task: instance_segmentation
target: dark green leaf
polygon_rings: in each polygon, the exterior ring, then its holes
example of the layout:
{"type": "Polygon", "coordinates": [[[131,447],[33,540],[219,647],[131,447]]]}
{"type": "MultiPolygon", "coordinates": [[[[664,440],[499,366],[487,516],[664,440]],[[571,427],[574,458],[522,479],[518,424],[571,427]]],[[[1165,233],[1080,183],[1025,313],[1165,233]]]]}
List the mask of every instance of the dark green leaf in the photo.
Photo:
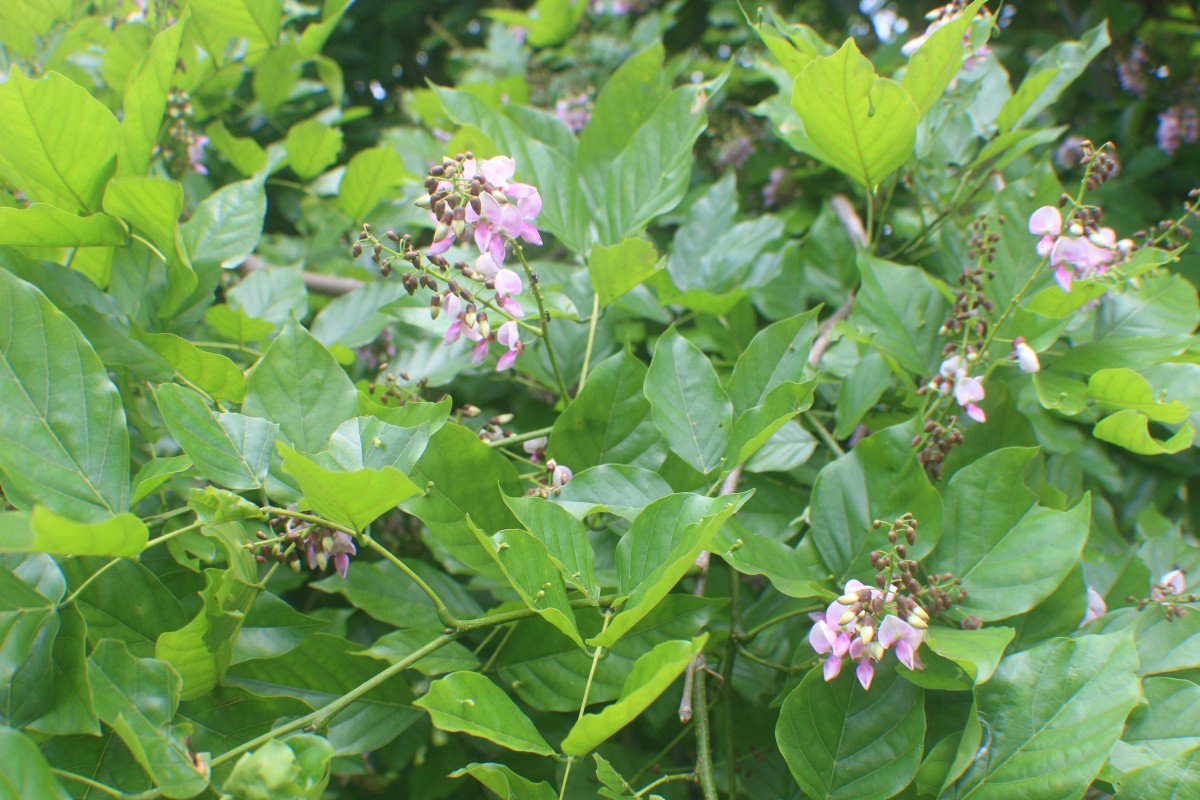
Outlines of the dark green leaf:
{"type": "Polygon", "coordinates": [[[645,382],[644,392],[652,407],[652,418],[674,452],[690,465],[706,476],[724,468],[724,457],[733,427],[733,407],[712,366],[702,351],[672,328],[659,339],[645,382]]]}
{"type": "Polygon", "coordinates": [[[259,488],[263,485],[279,425],[265,419],[227,413],[215,415],[196,393],[178,386],[167,384],[158,387],[155,396],[167,427],[201,474],[219,484],[238,490],[259,488]]]}
{"type": "Polygon", "coordinates": [[[41,800],[68,800],[71,796],[55,779],[46,760],[34,742],[19,731],[5,726],[0,726],[0,760],[6,765],[4,777],[0,782],[0,796],[14,800],[37,798],[41,800]]]}

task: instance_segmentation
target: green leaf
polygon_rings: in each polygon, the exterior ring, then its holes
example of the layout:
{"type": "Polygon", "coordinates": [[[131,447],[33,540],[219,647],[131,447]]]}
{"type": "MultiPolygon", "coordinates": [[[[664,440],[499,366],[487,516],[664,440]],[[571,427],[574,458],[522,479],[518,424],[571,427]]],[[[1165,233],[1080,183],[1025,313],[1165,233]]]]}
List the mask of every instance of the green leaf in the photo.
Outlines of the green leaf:
{"type": "MultiPolygon", "coordinates": [[[[312,457],[319,465],[349,471],[393,467],[405,473],[410,472],[423,453],[430,439],[430,423],[414,421],[411,427],[400,427],[370,416],[360,416],[343,422],[330,438],[329,449],[312,457]]],[[[414,409],[421,404],[406,404],[405,409],[414,409]]]]}
{"type": "Polygon", "coordinates": [[[1050,371],[1041,371],[1031,376],[1036,390],[1039,402],[1044,408],[1053,409],[1067,416],[1073,416],[1087,410],[1087,386],[1081,381],[1050,371]]]}
{"type": "Polygon", "coordinates": [[[147,333],[134,324],[131,328],[132,337],[144,344],[163,358],[181,375],[188,381],[198,387],[214,399],[241,402],[245,393],[245,381],[241,369],[230,359],[223,355],[204,351],[185,339],[170,333],[147,333]]]}
{"type": "Polygon", "coordinates": [[[722,525],[748,500],[752,493],[745,492],[713,498],[689,493],[674,494],[651,503],[636,519],[617,545],[618,594],[625,599],[607,629],[589,641],[588,645],[610,647],[651,611],[670,591],[716,535],[722,525]]]}
{"type": "Polygon", "coordinates": [[[129,439],[121,400],[102,363],[78,329],[35,288],[0,268],[0,318],[7,321],[0,329],[0,445],[0,474],[9,503],[28,510],[34,499],[53,511],[79,521],[99,521],[128,509],[129,487],[129,439]]]}
{"type": "MultiPolygon", "coordinates": [[[[434,676],[462,670],[480,671],[481,664],[478,658],[465,646],[457,642],[452,642],[412,664],[411,668],[427,676],[434,676]]],[[[363,655],[395,663],[410,656],[429,643],[429,632],[420,630],[397,630],[384,635],[375,641],[363,655]]]]}
{"type": "Polygon", "coordinates": [[[924,691],[899,677],[895,669],[882,662],[876,666],[870,691],[864,690],[853,675],[842,675],[830,682],[824,681],[820,666],[811,670],[783,702],[776,728],[777,744],[794,778],[808,796],[833,800],[885,800],[896,795],[912,780],[920,763],[925,728],[924,691]]]}
{"type": "Polygon", "coordinates": [[[139,562],[122,560],[99,574],[84,587],[82,583],[98,571],[101,564],[75,559],[65,561],[64,571],[76,591],[83,589],[74,602],[86,620],[88,640],[94,646],[107,638],[124,642],[135,656],[152,656],[155,642],[159,635],[184,625],[187,619],[178,600],[155,575],[139,562]]]}
{"type": "Polygon", "coordinates": [[[404,163],[393,147],[385,145],[366,149],[359,152],[350,160],[340,184],[338,202],[339,208],[356,222],[362,222],[373,208],[394,192],[396,187],[412,177],[404,167],[404,163]]]}
{"type": "Polygon", "coordinates": [[[273,800],[320,800],[324,795],[330,776],[330,763],[335,753],[334,748],[322,737],[305,734],[295,734],[281,740],[270,740],[255,750],[244,753],[237,761],[230,775],[222,786],[222,790],[235,797],[266,798],[273,800]]]}
{"type": "Polygon", "coordinates": [[[483,674],[472,672],[455,672],[431,683],[428,693],[413,704],[429,713],[435,727],[445,731],[460,732],[489,740],[510,750],[552,756],[555,752],[546,742],[533,723],[502,690],[483,674]]]}
{"type": "Polygon", "coordinates": [[[32,556],[0,556],[0,716],[9,724],[21,726],[38,718],[51,709],[53,687],[49,683],[52,666],[53,644],[62,626],[54,605],[64,597],[66,589],[61,572],[49,556],[40,554],[32,556]]]}
{"type": "Polygon", "coordinates": [[[581,163],[597,163],[614,159],[628,146],[639,128],[646,123],[669,93],[670,87],[667,76],[663,69],[664,49],[662,43],[657,42],[626,59],[606,82],[596,101],[588,123],[580,133],[579,157],[581,163]]]}
{"type": "Polygon", "coordinates": [[[27,723],[26,728],[48,734],[59,735],[80,733],[99,736],[101,732],[100,722],[94,708],[91,685],[88,680],[86,623],[80,611],[73,604],[59,608],[60,627],[53,644],[51,670],[52,691],[48,707],[41,716],[27,723]]]}
{"type": "Polygon", "coordinates": [[[561,463],[568,464],[578,472],[587,467],[612,463],[656,469],[663,463],[667,453],[661,435],[650,418],[651,406],[642,393],[648,371],[641,361],[625,350],[600,363],[591,373],[575,400],[559,417],[552,430],[548,451],[561,463]]]}
{"type": "MultiPolygon", "coordinates": [[[[315,634],[306,638],[300,646],[277,658],[247,661],[230,667],[225,684],[244,687],[262,696],[297,698],[315,709],[334,701],[378,674],[378,662],[360,656],[362,647],[341,638],[324,634],[315,634]]],[[[395,678],[380,685],[358,698],[331,720],[327,737],[340,756],[378,750],[417,721],[421,716],[412,708],[413,694],[403,679],[395,678]]]]}
{"type": "Polygon", "coordinates": [[[605,464],[577,473],[554,499],[576,518],[581,519],[597,511],[611,513],[632,521],[649,504],[672,493],[672,487],[657,473],[643,468],[613,464],[605,464]]]}
{"type": "Polygon", "coordinates": [[[252,317],[278,324],[286,324],[294,317],[298,320],[305,318],[308,311],[308,295],[300,269],[288,268],[257,269],[225,293],[229,302],[252,317]]]}
{"type": "Polygon", "coordinates": [[[297,480],[304,495],[304,503],[323,517],[361,532],[376,519],[409,498],[420,493],[420,489],[401,471],[388,465],[380,469],[366,468],[353,471],[336,471],[323,468],[311,459],[280,442],[277,446],[283,458],[283,470],[297,480]]]}
{"type": "Polygon", "coordinates": [[[1200,728],[1200,687],[1189,681],[1167,678],[1149,678],[1142,683],[1149,706],[1134,711],[1127,722],[1121,741],[1117,743],[1109,759],[1109,766],[1120,771],[1121,778],[1112,782],[1118,786],[1118,798],[1152,798],[1165,791],[1166,796],[1186,797],[1200,789],[1200,770],[1197,765],[1200,742],[1197,732],[1200,728]]]}
{"type": "Polygon", "coordinates": [[[233,570],[206,569],[205,573],[206,585],[200,596],[203,606],[193,619],[177,630],[163,633],[156,642],[155,657],[171,664],[183,679],[182,700],[194,700],[205,695],[219,684],[230,664],[234,644],[246,615],[261,589],[238,580],[233,570]]]}
{"type": "Polygon", "coordinates": [[[689,464],[707,476],[721,469],[733,426],[733,407],[712,366],[702,351],[672,328],[661,337],[655,347],[654,356],[645,381],[644,392],[652,407],[652,418],[673,451],[689,464]]]}
{"type": "Polygon", "coordinates": [[[849,322],[871,336],[872,344],[886,355],[896,359],[906,370],[919,376],[928,374],[940,360],[943,344],[938,332],[950,311],[949,304],[923,270],[890,263],[859,250],[858,264],[862,277],[862,286],[849,322]]]}
{"type": "MultiPolygon", "coordinates": [[[[497,659],[500,679],[526,703],[539,710],[578,714],[589,675],[593,678],[587,700],[589,705],[613,701],[619,696],[636,659],[663,642],[692,638],[720,605],[720,601],[708,600],[687,594],[670,594],[604,654],[593,672],[592,657],[564,635],[549,629],[539,620],[529,620],[518,623],[508,644],[497,659]]],[[[602,626],[602,615],[598,611],[582,610],[578,617],[581,633],[586,639],[598,634],[602,626]]]]}
{"type": "Polygon", "coordinates": [[[711,546],[713,554],[720,557],[744,575],[765,575],[776,590],[785,595],[798,598],[822,597],[827,590],[823,587],[828,571],[809,544],[794,548],[783,543],[745,529],[735,520],[722,530],[711,546]]]}
{"type": "Polygon", "coordinates": [[[277,42],[282,18],[282,6],[273,0],[196,0],[190,3],[194,23],[201,31],[210,53],[218,60],[223,57],[228,46],[228,40],[234,38],[245,38],[254,46],[272,45],[277,42]]]}
{"type": "Polygon", "coordinates": [[[39,203],[23,209],[8,207],[0,208],[0,244],[16,246],[45,247],[83,247],[124,245],[127,241],[126,231],[118,220],[104,214],[94,214],[87,216],[78,216],[49,205],[39,203]]]}
{"type": "Polygon", "coordinates": [[[1090,521],[1090,503],[1086,497],[1067,512],[1036,505],[1036,495],[1025,486],[1022,477],[1037,454],[1037,449],[1009,447],[992,452],[955,473],[945,490],[946,534],[934,553],[930,569],[935,572],[952,572],[969,592],[961,607],[963,614],[975,614],[985,621],[999,620],[1028,610],[1051,595],[1075,565],[1087,537],[1090,521]]]}
{"type": "Polygon", "coordinates": [[[1001,132],[1027,126],[1043,110],[1053,104],[1069,84],[1079,77],[1095,57],[1110,44],[1107,19],[1101,24],[1086,32],[1079,42],[1062,42],[1050,48],[1031,65],[1020,86],[1005,103],[996,122],[1001,132]]]}
{"type": "Polygon", "coordinates": [[[266,151],[251,137],[236,137],[228,131],[223,122],[218,120],[210,124],[205,131],[212,145],[244,176],[251,176],[263,169],[266,164],[266,151]]]}
{"type": "Polygon", "coordinates": [[[872,530],[874,519],[889,522],[905,513],[912,513],[919,523],[917,544],[909,549],[909,558],[918,560],[931,551],[942,534],[942,502],[917,460],[910,443],[911,431],[907,426],[897,426],[873,435],[862,441],[849,453],[835,460],[821,470],[813,487],[811,503],[812,538],[821,557],[840,585],[849,578],[870,573],[869,553],[883,547],[885,540],[883,532],[872,530]]]}
{"type": "Polygon", "coordinates": [[[0,115],[5,121],[0,137],[0,173],[25,194],[31,201],[53,205],[65,211],[91,213],[99,210],[105,185],[115,169],[119,123],[110,111],[83,88],[59,73],[51,72],[38,81],[28,78],[18,69],[14,69],[5,83],[0,85],[0,115]]]}
{"type": "Polygon", "coordinates": [[[135,69],[125,88],[122,106],[122,118],[117,145],[118,157],[117,176],[143,175],[148,172],[160,131],[175,73],[182,37],[190,15],[186,11],[177,22],[164,29],[156,35],[147,54],[135,69]]]}
{"type": "Polygon", "coordinates": [[[557,794],[553,788],[545,782],[534,783],[522,777],[503,764],[487,763],[473,763],[450,774],[451,778],[459,778],[468,775],[474,778],[503,800],[556,800],[557,794]]]}
{"type": "Polygon", "coordinates": [[[50,767],[34,741],[19,731],[5,726],[0,726],[0,759],[6,766],[3,782],[0,789],[5,797],[15,800],[22,798],[37,798],[45,800],[68,800],[71,796],[57,781],[50,771],[50,767]]]}
{"type": "Polygon", "coordinates": [[[1080,797],[1087,790],[1120,735],[1126,717],[1138,702],[1137,657],[1130,639],[1119,636],[1085,636],[1074,640],[1056,639],[1004,659],[992,679],[974,690],[979,717],[987,722],[986,757],[976,757],[953,785],[953,797],[1004,800],[1030,797],[1031,792],[1040,797],[1080,797]]]}
{"type": "Polygon", "coordinates": [[[817,33],[810,26],[781,22],[768,7],[759,7],[757,23],[751,18],[744,5],[739,3],[747,22],[753,27],[772,54],[792,79],[798,76],[809,63],[819,55],[825,55],[832,49],[822,41],[817,33]]]}
{"type": "Polygon", "coordinates": [[[928,630],[924,643],[933,652],[959,665],[975,684],[986,683],[994,673],[1015,633],[1014,628],[1002,627],[993,627],[970,630],[943,627],[939,626],[928,630]]]}
{"type": "Polygon", "coordinates": [[[254,489],[263,486],[279,425],[264,419],[228,413],[214,415],[200,396],[190,390],[171,384],[158,386],[155,396],[165,423],[173,436],[201,474],[215,482],[235,490],[254,489]]]}
{"type": "Polygon", "coordinates": [[[562,743],[562,753],[571,756],[581,756],[593,750],[639,716],[683,673],[689,663],[702,651],[709,635],[704,634],[690,641],[672,641],[661,643],[638,658],[628,676],[618,700],[598,713],[585,714],[575,723],[562,743]]]}
{"type": "Polygon", "coordinates": [[[484,531],[498,531],[514,527],[514,520],[502,497],[520,494],[522,489],[511,461],[496,450],[481,442],[475,433],[461,425],[449,423],[436,432],[410,476],[425,492],[407,501],[405,509],[423,521],[434,539],[454,558],[471,569],[502,579],[498,569],[463,522],[467,515],[484,531]]]}
{"type": "Polygon", "coordinates": [[[771,389],[761,405],[751,408],[737,418],[726,456],[726,465],[745,464],[777,432],[798,414],[810,408],[813,401],[814,381],[802,383],[784,383],[771,389]]]}
{"type": "MultiPolygon", "coordinates": [[[[342,594],[352,606],[377,619],[395,627],[437,633],[444,629],[432,602],[416,583],[387,561],[356,563],[344,580],[336,575],[313,584],[314,588],[325,592],[342,594]]],[[[452,612],[462,620],[482,616],[483,611],[472,597],[444,572],[424,562],[409,559],[405,563],[447,603],[452,612]]]]}
{"type": "Polygon", "coordinates": [[[1200,660],[1200,618],[1190,613],[1178,619],[1167,620],[1162,614],[1149,611],[1139,612],[1134,608],[1125,608],[1113,612],[1081,629],[1080,633],[1102,633],[1108,635],[1117,635],[1128,629],[1132,632],[1134,644],[1139,657],[1138,672],[1144,675],[1168,673],[1192,669],[1200,660]]]}
{"type": "Polygon", "coordinates": [[[661,268],[659,256],[652,242],[641,238],[628,238],[610,246],[597,245],[591,249],[588,258],[588,270],[591,283],[602,304],[607,306],[654,275],[661,268]]]}
{"type": "Polygon", "coordinates": [[[738,358],[727,388],[732,401],[735,415],[739,416],[762,403],[773,389],[785,383],[801,383],[808,369],[809,350],[817,334],[819,308],[774,323],[760,331],[738,358]]]}
{"type": "Polygon", "coordinates": [[[561,506],[538,496],[504,497],[505,502],[524,528],[544,544],[550,560],[556,565],[565,581],[579,589],[590,600],[598,600],[600,588],[594,573],[594,554],[585,526],[561,506]]]}
{"type": "Polygon", "coordinates": [[[1153,421],[1169,424],[1182,423],[1194,410],[1177,400],[1165,402],[1156,398],[1151,383],[1132,369],[1106,369],[1095,373],[1088,379],[1088,396],[1104,405],[1124,409],[1133,409],[1153,421]]]}
{"type": "Polygon", "coordinates": [[[266,197],[262,180],[252,179],[228,184],[204,199],[187,222],[181,226],[181,234],[194,264],[204,266],[218,266],[225,269],[237,267],[253,252],[260,238],[267,208],[266,197]]]}
{"type": "Polygon", "coordinates": [[[261,592],[247,613],[241,629],[233,644],[231,664],[250,660],[272,658],[285,654],[303,643],[304,639],[324,626],[324,622],[296,611],[286,602],[270,592],[261,592]]]}
{"type": "Polygon", "coordinates": [[[860,53],[852,38],[833,56],[816,57],[795,79],[791,103],[803,123],[808,137],[820,152],[811,154],[861,183],[871,190],[908,159],[913,150],[920,111],[907,91],[896,81],[877,77],[870,61],[860,53]]]}
{"type": "Polygon", "coordinates": [[[183,208],[183,191],[181,185],[173,181],[154,177],[128,177],[115,179],[109,183],[104,195],[103,202],[105,212],[125,220],[154,246],[166,263],[169,288],[156,312],[159,317],[165,317],[175,312],[196,288],[198,280],[183,242],[178,222],[183,208]]]}
{"type": "Polygon", "coordinates": [[[1097,439],[1115,444],[1140,455],[1158,455],[1178,453],[1191,447],[1195,437],[1195,427],[1190,419],[1177,431],[1166,440],[1159,440],[1152,436],[1149,430],[1150,418],[1139,411],[1132,409],[1124,409],[1101,420],[1093,429],[1093,436],[1097,439]]]}
{"type": "Polygon", "coordinates": [[[121,641],[105,640],[96,647],[89,658],[89,676],[93,687],[96,710],[102,720],[112,727],[140,764],[168,798],[187,798],[196,795],[207,786],[207,781],[194,766],[186,743],[187,727],[172,723],[179,701],[181,678],[169,665],[159,660],[135,658],[121,641]]]}
{"type": "Polygon", "coordinates": [[[357,391],[343,369],[329,352],[294,319],[284,329],[249,375],[243,413],[277,421],[284,436],[301,452],[316,452],[323,448],[338,426],[357,414],[357,391]]]}
{"type": "Polygon", "coordinates": [[[342,132],[315,119],[309,119],[295,125],[290,129],[284,142],[288,155],[288,163],[296,174],[305,181],[317,176],[336,161],[342,146],[342,132]]]}
{"type": "Polygon", "coordinates": [[[503,573],[509,584],[517,593],[526,606],[570,638],[582,649],[583,643],[566,591],[561,571],[551,558],[546,545],[540,538],[523,529],[501,531],[490,537],[473,524],[472,530],[480,544],[491,556],[503,573]]]}
{"type": "Polygon", "coordinates": [[[969,46],[964,44],[964,37],[984,0],[975,0],[956,17],[933,33],[910,58],[901,83],[918,107],[922,116],[930,111],[957,75],[969,50],[969,46]]]}
{"type": "Polygon", "coordinates": [[[122,557],[134,556],[144,550],[148,540],[148,531],[144,523],[133,514],[123,513],[102,521],[91,523],[80,523],[61,516],[44,506],[35,505],[31,515],[24,512],[8,512],[0,515],[0,552],[41,552],[66,556],[99,556],[122,557]]]}

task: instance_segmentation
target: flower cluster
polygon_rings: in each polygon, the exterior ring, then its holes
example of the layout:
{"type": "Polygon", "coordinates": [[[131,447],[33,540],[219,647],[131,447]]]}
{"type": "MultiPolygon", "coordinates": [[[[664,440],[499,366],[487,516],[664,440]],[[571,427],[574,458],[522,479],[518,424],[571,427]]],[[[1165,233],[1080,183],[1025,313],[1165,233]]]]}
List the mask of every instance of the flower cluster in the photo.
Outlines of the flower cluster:
{"type": "Polygon", "coordinates": [[[1073,280],[1090,278],[1107,271],[1113,265],[1126,257],[1133,250],[1133,242],[1128,239],[1117,240],[1113,228],[1097,226],[1097,211],[1082,210],[1076,214],[1064,232],[1062,214],[1056,206],[1042,206],[1029,217],[1029,233],[1040,236],[1036,249],[1039,256],[1048,257],[1057,282],[1064,292],[1069,292],[1073,280]]]}
{"type": "Polygon", "coordinates": [[[450,322],[443,339],[447,345],[463,338],[475,343],[471,361],[478,365],[487,359],[492,342],[504,347],[496,368],[498,372],[511,368],[525,346],[520,337],[519,321],[527,315],[518,297],[527,288],[520,274],[503,266],[510,242],[543,243],[535,223],[543,204],[535,187],[512,181],[516,166],[513,159],[501,155],[479,162],[470,152],[447,158],[430,169],[425,185],[427,193],[417,200],[417,205],[428,209],[435,224],[432,244],[424,250],[416,248],[411,235],[387,231],[386,238],[397,245],[395,250],[374,236],[366,223],[351,250],[355,257],[362,255],[365,242],[371,245],[371,258],[384,276],[390,275],[396,260],[408,261],[414,270],[403,275],[402,283],[410,295],[423,288],[431,291],[430,312],[435,320],[445,313],[450,322]],[[451,262],[443,255],[456,241],[473,240],[480,253],[471,267],[464,261],[451,262]],[[492,294],[486,295],[460,284],[460,279],[470,280],[492,294]],[[487,309],[505,319],[494,328],[487,309]]]}
{"type": "Polygon", "coordinates": [[[335,531],[288,517],[277,517],[270,520],[271,527],[284,526],[283,535],[273,538],[261,531],[256,534],[261,541],[257,546],[256,560],[261,564],[271,558],[282,564],[286,564],[296,572],[300,572],[300,551],[304,552],[305,560],[310,570],[326,570],[331,559],[339,576],[344,579],[347,575],[351,556],[357,553],[353,538],[343,531],[335,531]]]}
{"type": "Polygon", "coordinates": [[[1137,598],[1131,595],[1126,599],[1130,602],[1135,603],[1139,611],[1150,605],[1155,605],[1161,608],[1167,620],[1170,621],[1185,616],[1189,609],[1185,604],[1200,602],[1200,596],[1193,594],[1185,594],[1186,586],[1186,572],[1178,567],[1159,577],[1152,587],[1148,598],[1137,598]]]}
{"type": "Polygon", "coordinates": [[[555,102],[554,115],[575,134],[581,131],[591,119],[593,104],[590,90],[586,90],[577,94],[570,94],[557,99],[555,102]]]}
{"type": "Polygon", "coordinates": [[[205,151],[210,139],[206,136],[195,132],[190,121],[195,113],[188,93],[181,89],[173,89],[168,93],[166,113],[170,123],[163,149],[163,154],[169,170],[175,175],[181,175],[189,170],[205,176],[209,173],[204,161],[205,151]]]}
{"type": "MultiPolygon", "coordinates": [[[[857,663],[856,676],[864,689],[870,689],[876,665],[890,649],[894,649],[898,660],[909,669],[923,669],[918,652],[931,616],[917,599],[924,591],[915,576],[919,565],[907,558],[907,548],[916,542],[917,521],[909,514],[905,514],[890,525],[888,536],[891,547],[888,552],[874,551],[871,555],[871,564],[877,571],[874,588],[852,579],[845,584],[842,594],[821,613],[812,615],[814,623],[809,635],[809,643],[819,655],[826,656],[823,668],[825,681],[832,681],[839,675],[847,658],[857,663]],[[902,536],[908,544],[899,542],[902,536]]],[[[884,523],[875,521],[874,528],[880,528],[884,523]]]]}
{"type": "Polygon", "coordinates": [[[1158,126],[1156,136],[1157,144],[1160,150],[1169,155],[1174,154],[1183,143],[1194,144],[1200,137],[1200,117],[1194,105],[1179,102],[1158,115],[1158,126]]]}
{"type": "Polygon", "coordinates": [[[986,397],[981,378],[968,375],[970,368],[978,358],[978,354],[969,348],[965,355],[953,354],[946,358],[940,366],[938,374],[934,376],[929,386],[945,395],[953,394],[957,403],[965,409],[967,416],[980,423],[986,422],[986,414],[978,404],[986,397]]]}

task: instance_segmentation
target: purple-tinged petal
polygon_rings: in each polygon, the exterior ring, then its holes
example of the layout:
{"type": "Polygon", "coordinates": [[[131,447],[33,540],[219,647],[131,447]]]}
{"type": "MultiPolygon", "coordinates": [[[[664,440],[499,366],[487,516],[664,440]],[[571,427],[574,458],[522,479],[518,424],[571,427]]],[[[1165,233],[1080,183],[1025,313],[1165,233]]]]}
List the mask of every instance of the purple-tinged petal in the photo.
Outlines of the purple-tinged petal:
{"type": "Polygon", "coordinates": [[[1030,217],[1028,229],[1031,234],[1057,236],[1062,232],[1062,214],[1056,206],[1043,206],[1035,211],[1030,217]]]}
{"type": "Polygon", "coordinates": [[[500,222],[503,206],[490,194],[484,193],[480,195],[482,216],[495,225],[500,222]]]}
{"type": "Polygon", "coordinates": [[[532,191],[526,196],[520,196],[517,204],[522,216],[526,219],[531,221],[537,218],[542,209],[542,199],[536,189],[529,187],[532,191]]]}
{"type": "Polygon", "coordinates": [[[339,553],[334,556],[334,562],[335,568],[340,577],[344,580],[347,576],[350,558],[346,553],[339,553]]]}
{"type": "MultiPolygon", "coordinates": [[[[514,182],[507,185],[504,190],[505,193],[509,198],[517,200],[524,200],[537,195],[539,190],[528,184],[514,182]]],[[[539,210],[540,208],[540,199],[539,201],[539,210]]]]}
{"type": "Polygon", "coordinates": [[[507,296],[500,299],[500,305],[502,309],[512,317],[517,319],[521,319],[525,317],[526,313],[524,309],[518,301],[511,297],[507,296]]]}
{"type": "Polygon", "coordinates": [[[1101,617],[1107,613],[1107,607],[1103,597],[1090,586],[1087,586],[1087,609],[1085,615],[1080,623],[1080,627],[1087,625],[1090,622],[1101,617]]]}
{"type": "Polygon", "coordinates": [[[494,261],[498,264],[503,264],[506,254],[506,247],[504,238],[500,235],[496,234],[492,236],[488,251],[491,255],[494,261]]]}
{"type": "Polygon", "coordinates": [[[498,359],[496,369],[497,372],[505,371],[512,367],[519,354],[518,349],[512,349],[503,353],[498,359]]]}
{"type": "Polygon", "coordinates": [[[897,657],[902,664],[911,670],[915,669],[914,662],[914,656],[915,652],[913,646],[907,641],[902,639],[897,642],[895,650],[897,657]]]}
{"type": "Polygon", "coordinates": [[[309,538],[307,542],[306,551],[306,560],[310,570],[316,570],[318,566],[316,556],[316,545],[315,540],[309,538]]]}
{"type": "Polygon", "coordinates": [[[478,365],[487,359],[488,353],[488,341],[482,338],[473,350],[471,360],[473,365],[478,365]]]}
{"type": "Polygon", "coordinates": [[[852,644],[852,640],[849,634],[843,632],[839,632],[836,637],[833,643],[833,654],[840,656],[844,656],[848,654],[852,644]]]}
{"type": "Polygon", "coordinates": [[[501,344],[512,349],[520,341],[518,325],[515,321],[510,321],[501,325],[497,332],[497,341],[501,344]]]}
{"type": "Polygon", "coordinates": [[[453,319],[457,319],[463,311],[461,301],[458,295],[451,292],[447,292],[443,295],[442,304],[443,310],[447,316],[453,319]]]}
{"type": "Polygon", "coordinates": [[[1057,265],[1054,270],[1054,276],[1055,280],[1063,292],[1069,293],[1071,289],[1072,279],[1072,271],[1063,265],[1057,265]]]}
{"type": "Polygon", "coordinates": [[[496,156],[482,162],[479,166],[479,172],[485,181],[501,189],[505,188],[515,172],[515,163],[513,159],[505,156],[496,156]]]}
{"type": "Polygon", "coordinates": [[[500,269],[494,277],[494,284],[496,292],[501,296],[510,296],[520,294],[523,290],[523,283],[520,276],[516,272],[506,269],[500,269]]]}
{"type": "Polygon", "coordinates": [[[559,487],[566,484],[573,478],[573,474],[572,470],[564,465],[558,465],[554,471],[551,481],[552,487],[559,487]]]}
{"type": "Polygon", "coordinates": [[[475,260],[474,267],[475,271],[481,275],[484,279],[490,279],[494,277],[500,268],[487,250],[488,244],[490,244],[490,229],[489,234],[488,242],[481,246],[481,255],[475,260]]]}
{"type": "Polygon", "coordinates": [[[826,654],[832,650],[834,637],[831,635],[830,630],[824,621],[818,621],[811,629],[809,635],[809,643],[817,654],[826,654]]]}
{"type": "Polygon", "coordinates": [[[1047,235],[1042,237],[1037,244],[1036,249],[1037,254],[1041,257],[1046,257],[1052,252],[1057,238],[1047,235]]]}
{"type": "Polygon", "coordinates": [[[534,245],[542,245],[543,241],[539,231],[531,222],[526,221],[522,223],[520,234],[520,238],[534,245]]]}
{"type": "Polygon", "coordinates": [[[440,240],[431,244],[427,250],[427,255],[437,255],[446,252],[453,244],[455,240],[455,236],[452,231],[447,236],[440,240]]]}
{"type": "Polygon", "coordinates": [[[515,205],[507,205],[502,209],[500,220],[506,234],[511,238],[517,238],[521,233],[524,220],[520,211],[515,205]]]}
{"type": "Polygon", "coordinates": [[[837,678],[840,673],[843,662],[843,658],[836,656],[832,656],[824,661],[823,672],[825,682],[829,682],[837,678]]]}
{"type": "Polygon", "coordinates": [[[489,223],[481,220],[477,225],[474,232],[474,240],[481,254],[487,254],[493,238],[493,232],[489,223]]]}
{"type": "Polygon", "coordinates": [[[982,408],[972,402],[966,406],[966,412],[968,417],[979,423],[986,423],[986,415],[982,408]]]}
{"type": "Polygon", "coordinates": [[[872,662],[868,659],[862,659],[858,664],[856,671],[856,675],[864,690],[869,690],[874,674],[874,667],[872,662]]]}
{"type": "Polygon", "coordinates": [[[462,336],[464,327],[461,321],[455,320],[448,328],[444,336],[444,344],[450,344],[455,342],[462,336]]]}
{"type": "Polygon", "coordinates": [[[894,615],[887,615],[878,629],[878,640],[885,649],[890,647],[897,641],[903,638],[906,633],[914,630],[911,625],[894,615]]]}
{"type": "Polygon", "coordinates": [[[964,407],[980,401],[984,399],[985,395],[981,379],[974,377],[960,377],[955,386],[955,396],[958,403],[964,407]]]}

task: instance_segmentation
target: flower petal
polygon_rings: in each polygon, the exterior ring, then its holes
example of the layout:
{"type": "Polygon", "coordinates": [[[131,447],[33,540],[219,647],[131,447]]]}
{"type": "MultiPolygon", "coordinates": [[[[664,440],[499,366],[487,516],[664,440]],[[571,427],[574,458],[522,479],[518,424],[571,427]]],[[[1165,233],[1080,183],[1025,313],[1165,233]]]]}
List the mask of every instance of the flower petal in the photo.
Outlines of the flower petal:
{"type": "Polygon", "coordinates": [[[1031,234],[1057,236],[1062,232],[1062,214],[1056,206],[1043,206],[1035,211],[1030,217],[1028,229],[1031,234]]]}

